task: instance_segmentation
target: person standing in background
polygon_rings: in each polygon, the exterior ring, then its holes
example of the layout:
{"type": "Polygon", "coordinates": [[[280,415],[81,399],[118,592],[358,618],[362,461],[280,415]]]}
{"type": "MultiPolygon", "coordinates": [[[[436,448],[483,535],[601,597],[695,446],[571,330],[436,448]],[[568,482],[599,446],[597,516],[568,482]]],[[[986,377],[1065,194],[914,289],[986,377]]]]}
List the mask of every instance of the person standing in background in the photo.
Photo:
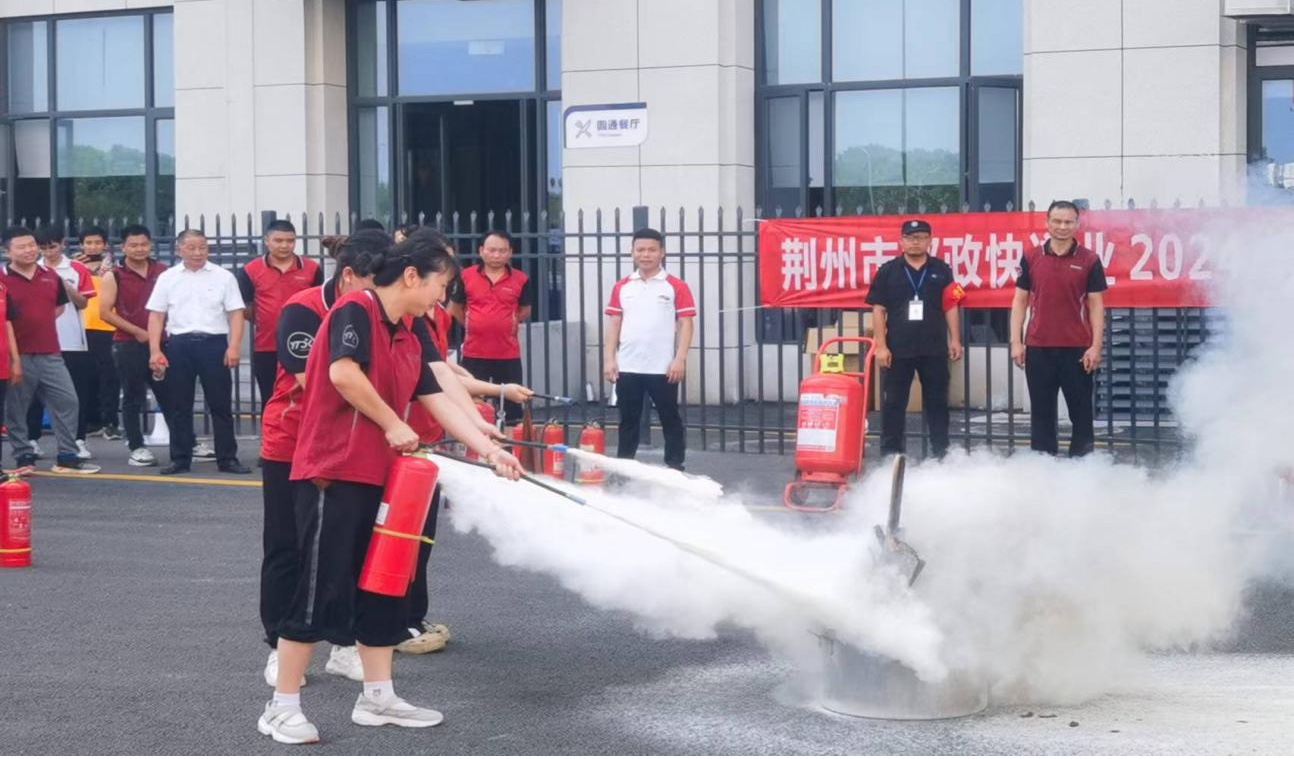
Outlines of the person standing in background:
{"type": "Polygon", "coordinates": [[[84,413],[87,425],[87,436],[97,433],[106,440],[120,440],[122,435],[119,425],[120,386],[113,360],[112,349],[115,328],[100,316],[99,293],[103,276],[112,269],[113,262],[106,232],[98,225],[83,228],[80,235],[80,250],[74,259],[89,270],[95,295],[88,298],[83,314],[87,346],[94,368],[94,378],[88,387],[84,413]]]}

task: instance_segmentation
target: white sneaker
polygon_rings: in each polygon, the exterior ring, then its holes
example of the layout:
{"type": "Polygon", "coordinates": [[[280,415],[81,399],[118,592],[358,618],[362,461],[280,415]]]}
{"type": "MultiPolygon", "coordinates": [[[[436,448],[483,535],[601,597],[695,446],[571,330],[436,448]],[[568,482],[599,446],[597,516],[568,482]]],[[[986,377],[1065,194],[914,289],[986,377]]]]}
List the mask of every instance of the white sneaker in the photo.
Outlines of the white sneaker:
{"type": "Polygon", "coordinates": [[[204,442],[197,442],[193,448],[192,455],[192,459],[216,459],[216,454],[215,450],[204,442]]]}
{"type": "Polygon", "coordinates": [[[362,663],[355,646],[342,647],[333,645],[329,658],[325,666],[325,671],[330,674],[341,676],[356,682],[364,682],[362,663]]]}
{"type": "Polygon", "coordinates": [[[261,734],[269,736],[278,742],[288,744],[317,743],[319,739],[317,728],[306,719],[299,705],[290,705],[276,706],[270,700],[258,721],[258,729],[261,734]]]}
{"type": "Polygon", "coordinates": [[[154,454],[147,448],[141,447],[131,451],[130,455],[128,459],[128,464],[132,466],[156,466],[158,462],[154,454]]]}
{"type": "Polygon", "coordinates": [[[82,460],[88,460],[93,458],[93,454],[87,448],[84,440],[76,440],[77,453],[77,457],[82,460]]]}
{"type": "Polygon", "coordinates": [[[32,449],[31,455],[38,459],[44,457],[44,453],[39,444],[39,440],[31,440],[30,442],[32,449]]]}
{"type": "MultiPolygon", "coordinates": [[[[277,687],[278,665],[278,658],[276,650],[270,652],[264,671],[264,677],[267,684],[271,687],[277,687]]],[[[299,686],[303,688],[306,684],[306,679],[303,674],[299,686]]]]}
{"type": "Polygon", "coordinates": [[[351,717],[355,724],[366,726],[396,725],[403,727],[419,728],[435,726],[443,722],[443,715],[435,710],[416,707],[397,697],[385,704],[380,704],[361,693],[353,709],[351,717]]]}

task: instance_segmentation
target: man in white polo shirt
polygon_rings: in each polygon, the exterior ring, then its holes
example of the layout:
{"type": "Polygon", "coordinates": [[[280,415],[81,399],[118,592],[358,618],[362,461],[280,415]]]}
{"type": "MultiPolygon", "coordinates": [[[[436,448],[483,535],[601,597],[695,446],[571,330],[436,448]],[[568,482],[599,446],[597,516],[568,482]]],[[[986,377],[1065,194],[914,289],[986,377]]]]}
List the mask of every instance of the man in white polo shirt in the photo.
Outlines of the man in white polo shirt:
{"type": "Polygon", "coordinates": [[[240,363],[239,349],[244,325],[244,303],[234,274],[208,261],[208,243],[203,233],[188,229],[176,236],[176,250],[182,261],[159,276],[147,301],[150,354],[149,367],[156,375],[165,371],[171,410],[170,450],[171,464],[161,470],[162,475],[190,472],[195,439],[193,420],[196,381],[200,381],[212,421],[218,469],[223,472],[245,474],[251,471],[238,460],[232,420],[232,370],[240,363]],[[163,329],[168,337],[163,347],[163,329]]]}
{"type": "Polygon", "coordinates": [[[617,457],[633,459],[636,453],[645,397],[650,397],[660,419],[665,439],[664,463],[673,469],[684,470],[685,431],[678,407],[678,385],[685,373],[686,357],[692,341],[696,309],[691,292],[683,281],[666,273],[663,268],[664,249],[662,233],[645,227],[633,234],[632,256],[636,271],[613,286],[605,313],[609,318],[604,354],[606,379],[614,384],[620,410],[620,422],[617,457]]]}

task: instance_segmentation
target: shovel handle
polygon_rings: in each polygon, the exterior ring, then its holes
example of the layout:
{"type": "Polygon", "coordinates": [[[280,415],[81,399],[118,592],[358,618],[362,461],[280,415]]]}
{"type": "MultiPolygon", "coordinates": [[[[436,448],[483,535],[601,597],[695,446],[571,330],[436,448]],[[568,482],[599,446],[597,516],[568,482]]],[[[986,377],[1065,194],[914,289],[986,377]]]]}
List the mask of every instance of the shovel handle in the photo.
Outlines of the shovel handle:
{"type": "Polygon", "coordinates": [[[898,454],[893,462],[891,492],[887,525],[887,530],[890,535],[897,534],[900,524],[902,497],[906,464],[906,457],[902,454],[898,454]]]}

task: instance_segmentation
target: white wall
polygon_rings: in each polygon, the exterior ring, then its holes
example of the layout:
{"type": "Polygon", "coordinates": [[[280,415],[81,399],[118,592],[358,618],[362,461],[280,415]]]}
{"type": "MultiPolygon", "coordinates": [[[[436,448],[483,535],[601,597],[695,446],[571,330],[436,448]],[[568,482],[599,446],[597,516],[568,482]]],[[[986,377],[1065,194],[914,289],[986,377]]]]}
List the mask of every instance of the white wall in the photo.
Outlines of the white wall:
{"type": "Polygon", "coordinates": [[[23,16],[112,11],[118,10],[169,7],[173,5],[172,0],[0,0],[0,17],[18,17],[23,16]]]}
{"type": "Polygon", "coordinates": [[[1086,197],[1096,205],[1108,198],[1118,204],[1132,198],[1144,206],[1153,198],[1166,205],[1180,198],[1184,204],[1242,200],[1245,165],[1246,50],[1242,24],[1222,16],[1222,0],[1084,0],[1080,5],[1067,0],[1024,0],[1024,199],[1043,204],[1058,198],[1086,197]]]}

